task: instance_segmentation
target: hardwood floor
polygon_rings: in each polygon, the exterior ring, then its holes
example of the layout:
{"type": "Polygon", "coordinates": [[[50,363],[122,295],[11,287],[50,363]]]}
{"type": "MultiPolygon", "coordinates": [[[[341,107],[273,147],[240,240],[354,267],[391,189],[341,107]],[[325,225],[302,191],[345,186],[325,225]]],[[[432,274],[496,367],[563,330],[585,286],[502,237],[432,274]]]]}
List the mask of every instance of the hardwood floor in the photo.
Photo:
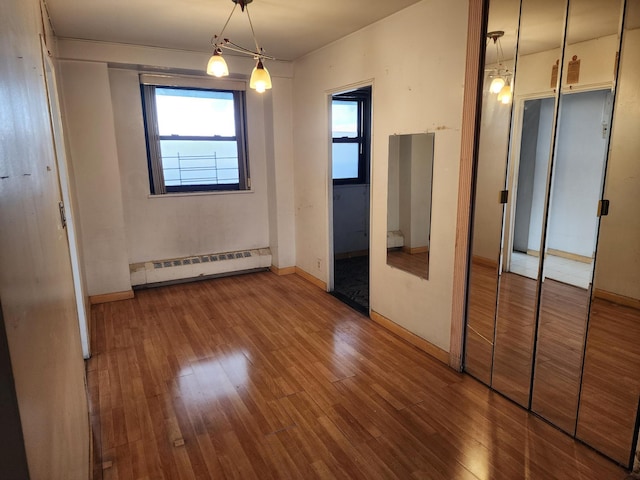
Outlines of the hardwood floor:
{"type": "Polygon", "coordinates": [[[553,479],[624,479],[623,469],[466,375],[460,375],[349,308],[296,275],[280,277],[268,272],[136,292],[136,298],[92,307],[93,358],[87,363],[92,421],[100,460],[95,466],[94,479],[301,478],[553,479]]]}
{"type": "Polygon", "coordinates": [[[529,401],[533,360],[533,346],[535,330],[536,312],[536,281],[513,273],[505,272],[501,276],[500,282],[496,326],[496,333],[492,384],[494,388],[524,407],[528,407],[529,401]]]}
{"type": "Polygon", "coordinates": [[[415,253],[413,254],[400,250],[392,250],[387,251],[387,264],[391,266],[408,272],[421,278],[428,278],[429,261],[428,252],[415,253]]]}
{"type": "Polygon", "coordinates": [[[539,320],[532,402],[531,409],[571,435],[575,435],[575,430],[582,373],[583,356],[589,306],[589,290],[563,283],[548,278],[543,282],[539,320]]]}
{"type": "Polygon", "coordinates": [[[494,331],[496,308],[497,285],[498,281],[497,266],[487,265],[472,261],[470,274],[465,353],[465,370],[475,377],[488,385],[492,384],[492,373],[494,342],[494,331]]]}
{"type": "Polygon", "coordinates": [[[640,310],[596,298],[592,302],[584,369],[576,436],[624,465],[628,463],[631,452],[636,426],[635,422],[640,402],[640,349],[638,345],[640,337],[640,310]]]}

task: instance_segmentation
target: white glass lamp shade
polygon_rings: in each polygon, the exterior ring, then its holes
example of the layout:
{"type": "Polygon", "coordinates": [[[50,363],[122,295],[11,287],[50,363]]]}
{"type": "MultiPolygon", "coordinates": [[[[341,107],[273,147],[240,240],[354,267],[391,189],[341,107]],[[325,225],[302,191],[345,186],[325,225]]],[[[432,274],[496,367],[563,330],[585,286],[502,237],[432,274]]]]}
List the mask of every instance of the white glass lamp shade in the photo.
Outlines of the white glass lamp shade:
{"type": "Polygon", "coordinates": [[[499,76],[495,76],[497,77],[494,77],[491,83],[489,88],[490,92],[495,94],[500,93],[500,92],[503,88],[505,85],[505,79],[499,76]]]}
{"type": "Polygon", "coordinates": [[[511,103],[512,99],[512,90],[510,85],[509,84],[505,84],[500,91],[497,97],[497,100],[503,104],[507,104],[511,103]]]}
{"type": "Polygon", "coordinates": [[[272,88],[272,84],[270,76],[268,71],[263,65],[261,60],[258,60],[256,67],[255,66],[253,70],[250,79],[250,88],[255,89],[257,92],[262,93],[266,90],[272,88]]]}
{"type": "Polygon", "coordinates": [[[216,50],[210,58],[207,67],[207,74],[217,77],[229,76],[229,71],[226,62],[221,54],[219,50],[216,50]]]}

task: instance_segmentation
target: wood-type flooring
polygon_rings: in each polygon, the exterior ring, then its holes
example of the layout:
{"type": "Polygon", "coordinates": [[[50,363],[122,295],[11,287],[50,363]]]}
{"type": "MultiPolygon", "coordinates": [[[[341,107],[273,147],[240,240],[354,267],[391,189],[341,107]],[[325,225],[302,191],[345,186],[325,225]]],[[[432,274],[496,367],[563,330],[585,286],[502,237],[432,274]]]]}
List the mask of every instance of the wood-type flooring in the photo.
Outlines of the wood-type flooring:
{"type": "Polygon", "coordinates": [[[411,254],[402,250],[392,249],[387,251],[387,264],[391,266],[407,272],[421,278],[428,278],[429,262],[428,252],[424,252],[411,254]]]}
{"type": "Polygon", "coordinates": [[[388,479],[624,479],[626,473],[612,462],[468,376],[457,373],[296,275],[283,277],[267,272],[139,291],[134,299],[93,306],[92,313],[92,356],[87,367],[91,417],[95,442],[94,478],[99,479],[388,479]]]}

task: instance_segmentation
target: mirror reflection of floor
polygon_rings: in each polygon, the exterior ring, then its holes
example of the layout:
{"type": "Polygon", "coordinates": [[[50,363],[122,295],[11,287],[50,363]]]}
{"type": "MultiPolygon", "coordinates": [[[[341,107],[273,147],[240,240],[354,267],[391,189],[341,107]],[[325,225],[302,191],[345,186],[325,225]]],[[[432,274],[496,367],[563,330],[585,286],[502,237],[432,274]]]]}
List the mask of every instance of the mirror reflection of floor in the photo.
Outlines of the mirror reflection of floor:
{"type": "Polygon", "coordinates": [[[548,278],[543,284],[541,297],[536,355],[534,389],[531,409],[561,429],[573,436],[574,432],[578,405],[584,345],[589,307],[589,292],[585,289],[548,278]]]}
{"type": "Polygon", "coordinates": [[[390,249],[387,253],[387,264],[391,266],[408,272],[421,278],[428,278],[428,253],[426,252],[411,254],[400,249],[390,249]]]}
{"type": "Polygon", "coordinates": [[[497,291],[497,267],[483,263],[472,261],[470,269],[470,284],[468,296],[468,307],[465,350],[465,370],[473,376],[486,384],[491,386],[491,372],[493,359],[494,333],[494,326],[496,310],[495,296],[497,291]]]}
{"type": "MultiPolygon", "coordinates": [[[[547,254],[545,264],[544,278],[550,278],[560,282],[586,289],[590,284],[592,276],[593,263],[586,263],[565,258],[549,254],[547,254]]],[[[510,272],[536,279],[538,273],[539,257],[512,251],[510,272]]]]}
{"type": "Polygon", "coordinates": [[[533,355],[533,348],[535,325],[536,281],[521,275],[506,272],[501,275],[497,308],[496,331],[492,382],[495,389],[522,406],[527,407],[529,401],[533,355]]]}
{"type": "Polygon", "coordinates": [[[353,308],[367,315],[369,312],[369,255],[364,255],[347,258],[336,259],[334,265],[334,289],[332,294],[353,308]]]}
{"type": "Polygon", "coordinates": [[[582,385],[581,404],[577,429],[577,437],[624,465],[629,459],[630,448],[637,427],[634,421],[637,414],[638,399],[640,395],[640,354],[637,341],[640,336],[640,309],[615,303],[596,297],[592,303],[582,385]]]}

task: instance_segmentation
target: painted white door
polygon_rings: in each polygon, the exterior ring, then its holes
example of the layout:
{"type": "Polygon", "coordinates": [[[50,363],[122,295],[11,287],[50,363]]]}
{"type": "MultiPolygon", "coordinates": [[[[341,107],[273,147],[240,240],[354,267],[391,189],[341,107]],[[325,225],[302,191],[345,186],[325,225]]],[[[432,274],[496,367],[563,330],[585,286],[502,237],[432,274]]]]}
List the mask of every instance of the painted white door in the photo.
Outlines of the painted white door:
{"type": "Polygon", "coordinates": [[[67,235],[73,279],[83,355],[85,359],[90,358],[90,327],[85,295],[78,246],[76,224],[71,199],[69,174],[63,128],[54,67],[47,48],[43,40],[42,47],[43,66],[45,74],[45,81],[50,109],[50,119],[62,201],[61,212],[65,218],[67,235]]]}

